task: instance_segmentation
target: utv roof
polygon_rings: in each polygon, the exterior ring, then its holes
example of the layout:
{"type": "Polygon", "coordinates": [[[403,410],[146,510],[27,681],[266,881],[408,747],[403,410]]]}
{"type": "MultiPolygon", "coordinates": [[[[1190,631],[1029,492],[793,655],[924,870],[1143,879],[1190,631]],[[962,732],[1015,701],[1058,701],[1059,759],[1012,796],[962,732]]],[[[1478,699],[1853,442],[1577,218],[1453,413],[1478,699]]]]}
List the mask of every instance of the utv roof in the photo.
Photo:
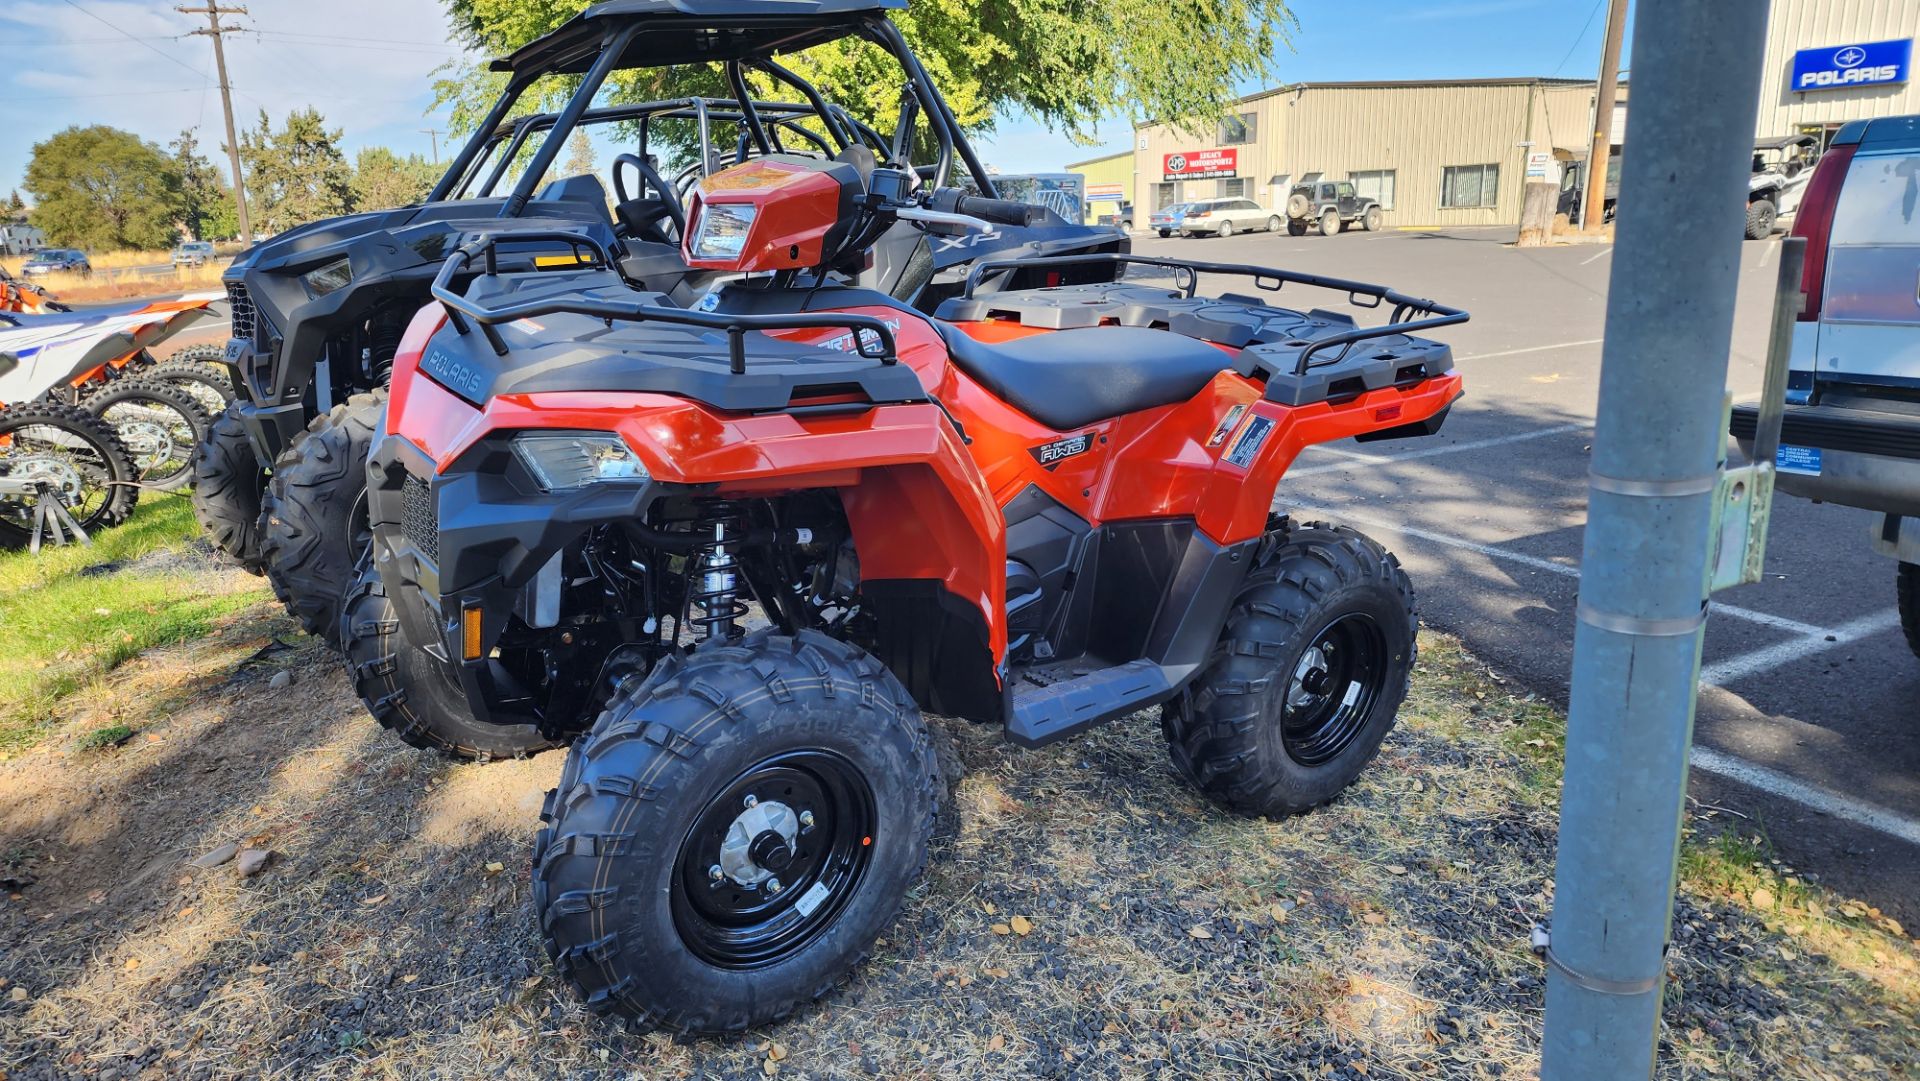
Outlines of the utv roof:
{"type": "Polygon", "coordinates": [[[1781,149],[1791,145],[1801,145],[1811,143],[1816,141],[1815,137],[1809,134],[1796,134],[1756,139],[1754,146],[1756,150],[1767,149],[1781,149]]]}
{"type": "Polygon", "coordinates": [[[615,63],[621,69],[723,61],[802,50],[856,32],[859,18],[905,9],[908,0],[608,0],[591,7],[548,34],[491,63],[492,70],[506,72],[534,70],[564,74],[581,74],[593,63],[609,33],[637,25],[642,28],[615,63]]]}

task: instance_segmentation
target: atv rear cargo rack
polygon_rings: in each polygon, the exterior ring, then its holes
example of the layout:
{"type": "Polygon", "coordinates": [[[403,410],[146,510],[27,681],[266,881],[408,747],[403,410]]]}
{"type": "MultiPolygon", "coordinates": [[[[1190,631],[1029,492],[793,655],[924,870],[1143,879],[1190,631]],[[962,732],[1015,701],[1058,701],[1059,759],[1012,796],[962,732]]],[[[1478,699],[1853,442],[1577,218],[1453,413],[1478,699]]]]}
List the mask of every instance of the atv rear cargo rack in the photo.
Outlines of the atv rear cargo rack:
{"type": "Polygon", "coordinates": [[[497,355],[506,355],[509,347],[494,327],[504,323],[556,313],[581,314],[609,321],[658,322],[725,331],[728,337],[730,371],[737,375],[746,373],[745,334],[779,330],[846,328],[850,333],[853,353],[889,367],[898,363],[894,334],[882,319],[854,314],[820,314],[734,315],[702,312],[635,301],[630,303],[562,297],[492,307],[479,303],[452,289],[454,276],[470,268],[476,256],[484,257],[486,276],[498,275],[498,245],[553,243],[567,244],[581,267],[616,269],[610,251],[595,238],[561,230],[486,235],[459,248],[446,260],[431,286],[431,295],[444,306],[457,333],[468,334],[467,319],[478,325],[497,355]],[[580,257],[582,248],[592,254],[591,264],[580,257]]]}

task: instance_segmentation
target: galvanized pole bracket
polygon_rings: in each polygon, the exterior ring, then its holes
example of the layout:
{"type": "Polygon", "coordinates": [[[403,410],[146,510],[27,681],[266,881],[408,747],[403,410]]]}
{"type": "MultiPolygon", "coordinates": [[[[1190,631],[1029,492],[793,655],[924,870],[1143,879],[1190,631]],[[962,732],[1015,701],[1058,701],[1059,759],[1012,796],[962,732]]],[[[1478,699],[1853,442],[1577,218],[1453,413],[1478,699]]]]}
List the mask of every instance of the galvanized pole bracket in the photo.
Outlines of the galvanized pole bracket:
{"type": "Polygon", "coordinates": [[[1537,955],[1542,957],[1549,966],[1558,971],[1570,982],[1585,989],[1604,994],[1626,996],[1647,994],[1659,987],[1666,974],[1665,955],[1671,950],[1671,944],[1663,948],[1661,970],[1653,976],[1641,980],[1619,981],[1586,975],[1572,968],[1557,956],[1552,949],[1550,929],[1536,922],[1531,931],[1531,950],[1537,955]]]}

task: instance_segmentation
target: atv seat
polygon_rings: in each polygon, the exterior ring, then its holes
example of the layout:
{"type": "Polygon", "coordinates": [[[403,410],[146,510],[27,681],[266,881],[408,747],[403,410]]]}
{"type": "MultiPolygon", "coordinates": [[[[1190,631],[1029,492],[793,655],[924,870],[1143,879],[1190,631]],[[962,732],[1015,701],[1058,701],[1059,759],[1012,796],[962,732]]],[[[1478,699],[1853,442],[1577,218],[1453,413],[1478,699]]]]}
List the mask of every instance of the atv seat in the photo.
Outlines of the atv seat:
{"type": "Polygon", "coordinates": [[[1138,327],[1104,326],[1038,334],[998,344],[981,343],[952,327],[937,322],[955,364],[1015,408],[1060,432],[1129,413],[1188,400],[1233,363],[1229,353],[1215,346],[1171,332],[1138,327]]]}

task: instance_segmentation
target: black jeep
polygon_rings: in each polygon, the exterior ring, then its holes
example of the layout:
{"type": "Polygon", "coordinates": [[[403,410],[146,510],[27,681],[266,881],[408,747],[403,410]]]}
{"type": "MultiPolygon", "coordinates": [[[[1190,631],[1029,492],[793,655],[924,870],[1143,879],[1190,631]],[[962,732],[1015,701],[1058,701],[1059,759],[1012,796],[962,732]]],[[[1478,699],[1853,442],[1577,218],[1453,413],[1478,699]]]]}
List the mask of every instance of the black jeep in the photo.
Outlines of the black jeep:
{"type": "Polygon", "coordinates": [[[1287,228],[1291,236],[1303,236],[1315,224],[1324,237],[1344,231],[1349,224],[1357,223],[1366,231],[1378,231],[1382,223],[1382,210],[1376,201],[1359,195],[1351,181],[1328,181],[1319,173],[1309,173],[1293,186],[1286,202],[1287,228]]]}

